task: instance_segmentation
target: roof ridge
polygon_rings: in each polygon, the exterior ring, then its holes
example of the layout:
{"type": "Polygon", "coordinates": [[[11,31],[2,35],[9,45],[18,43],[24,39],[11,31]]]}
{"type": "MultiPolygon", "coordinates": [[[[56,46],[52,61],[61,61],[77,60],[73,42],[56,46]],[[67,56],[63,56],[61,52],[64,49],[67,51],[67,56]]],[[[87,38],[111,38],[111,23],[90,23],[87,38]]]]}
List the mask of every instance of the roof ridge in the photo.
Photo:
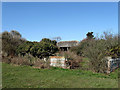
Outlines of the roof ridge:
{"type": "Polygon", "coordinates": [[[64,42],[80,42],[76,40],[72,40],[74,41],[61,41],[57,43],[64,42]]]}

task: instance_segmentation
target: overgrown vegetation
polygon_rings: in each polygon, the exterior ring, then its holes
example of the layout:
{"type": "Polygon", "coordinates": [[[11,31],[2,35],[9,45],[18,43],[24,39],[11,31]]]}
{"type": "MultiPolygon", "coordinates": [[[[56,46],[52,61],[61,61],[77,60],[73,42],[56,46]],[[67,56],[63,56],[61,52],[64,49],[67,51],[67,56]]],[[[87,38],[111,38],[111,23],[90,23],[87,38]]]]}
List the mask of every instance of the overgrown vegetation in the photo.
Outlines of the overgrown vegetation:
{"type": "Polygon", "coordinates": [[[69,51],[65,52],[61,52],[58,48],[56,44],[57,44],[57,41],[55,41],[62,38],[58,37],[54,38],[57,40],[51,40],[47,38],[43,38],[42,40],[38,42],[34,42],[28,41],[22,38],[22,35],[18,32],[14,30],[10,31],[12,32],[8,32],[6,31],[1,34],[2,35],[1,40],[2,38],[2,50],[3,62],[11,63],[19,65],[40,66],[38,67],[49,68],[49,60],[45,62],[44,59],[45,58],[49,58],[49,56],[55,56],[57,51],[58,55],[63,56],[67,59],[66,63],[71,69],[75,69],[75,68],[79,69],[83,69],[84,64],[83,66],[84,60],[83,62],[82,57],[84,57],[88,58],[89,62],[89,63],[86,64],[90,67],[88,68],[86,68],[95,72],[100,72],[105,73],[107,69],[107,60],[105,57],[109,56],[113,58],[118,58],[120,55],[120,45],[118,45],[118,36],[113,34],[104,32],[101,36],[96,36],[96,38],[93,34],[93,32],[89,32],[85,35],[88,36],[80,42],[79,45],[72,47],[71,48],[69,51]]]}
{"type": "Polygon", "coordinates": [[[23,56],[22,57],[19,53],[19,55],[11,58],[12,57],[4,57],[3,56],[2,61],[9,64],[22,65],[33,66],[35,68],[50,68],[50,67],[49,63],[50,65],[49,60],[48,58],[45,62],[44,59],[41,59],[37,57],[32,56],[31,54],[27,54],[23,56]]]}
{"type": "Polygon", "coordinates": [[[83,51],[84,53],[84,48],[90,47],[89,46],[89,41],[92,41],[90,40],[95,39],[93,33],[94,32],[89,32],[85,35],[88,36],[80,42],[79,45],[75,46],[74,46],[69,50],[73,52],[74,52],[78,55],[80,56],[84,56],[84,55],[83,51]]]}
{"type": "Polygon", "coordinates": [[[76,52],[78,55],[88,57],[89,59],[89,66],[91,67],[89,67],[92,71],[96,72],[100,72],[105,73],[107,69],[107,59],[104,57],[110,56],[116,58],[120,57],[119,56],[120,48],[120,46],[118,46],[118,36],[111,34],[113,33],[108,33],[104,32],[100,37],[94,37],[94,39],[92,33],[88,33],[87,36],[87,38],[80,42],[80,44],[78,46],[71,48],[71,51],[76,52]]]}
{"type": "Polygon", "coordinates": [[[14,30],[10,31],[12,32],[8,32],[6,31],[2,33],[2,54],[5,55],[6,53],[6,56],[15,56],[19,54],[24,55],[27,53],[29,53],[33,55],[34,57],[38,56],[36,57],[41,58],[52,55],[56,52],[58,51],[58,49],[56,45],[57,42],[55,40],[51,40],[46,38],[43,39],[39,42],[31,42],[26,40],[22,38],[22,35],[18,32],[14,30]]]}
{"type": "Polygon", "coordinates": [[[56,45],[60,38],[58,37],[54,38],[57,40],[51,40],[47,38],[43,38],[40,42],[34,42],[28,41],[22,38],[22,35],[18,32],[14,30],[13,29],[10,33],[6,31],[1,34],[2,36],[0,39],[2,39],[2,46],[0,49],[2,48],[2,57],[3,65],[3,88],[54,88],[58,87],[63,88],[67,87],[70,88],[105,88],[117,88],[118,82],[118,69],[117,69],[113,72],[107,75],[102,73],[106,73],[108,67],[107,66],[107,61],[106,57],[110,56],[110,57],[114,58],[118,58],[120,55],[120,47],[118,44],[118,36],[110,33],[105,33],[101,35],[103,36],[98,37],[94,37],[93,32],[88,32],[86,35],[87,37],[79,43],[79,45],[73,47],[68,51],[63,52],[58,49],[57,45],[56,45]],[[56,56],[54,55],[60,56],[64,56],[66,59],[66,65],[71,69],[64,69],[56,67],[50,67],[49,55],[50,56],[56,56]],[[32,66],[34,68],[32,68],[28,66],[32,66]]]}
{"type": "Polygon", "coordinates": [[[3,32],[1,36],[3,37],[1,37],[2,41],[2,54],[8,56],[12,56],[16,55],[16,50],[20,44],[24,43],[26,40],[22,38],[22,35],[18,32],[14,30],[10,31],[12,32],[6,32],[8,31],[3,32]]]}
{"type": "Polygon", "coordinates": [[[64,52],[60,51],[59,54],[60,56],[64,56],[65,57],[67,61],[66,60],[66,65],[69,66],[70,69],[77,69],[75,68],[79,69],[78,68],[80,69],[81,67],[82,57],[81,57],[77,55],[73,52],[67,51],[68,52],[64,52]]]}
{"type": "Polygon", "coordinates": [[[8,32],[6,31],[2,33],[1,34],[2,37],[0,39],[2,39],[2,52],[1,51],[0,53],[2,53],[2,57],[2,61],[10,64],[10,63],[18,65],[24,65],[33,66],[39,68],[49,68],[49,62],[48,57],[54,55],[58,50],[57,46],[56,45],[57,42],[55,40],[51,40],[46,38],[44,38],[39,42],[34,42],[28,41],[22,38],[22,35],[18,32],[14,30],[10,31],[12,32],[8,32]],[[46,58],[46,60],[43,59],[46,58]]]}

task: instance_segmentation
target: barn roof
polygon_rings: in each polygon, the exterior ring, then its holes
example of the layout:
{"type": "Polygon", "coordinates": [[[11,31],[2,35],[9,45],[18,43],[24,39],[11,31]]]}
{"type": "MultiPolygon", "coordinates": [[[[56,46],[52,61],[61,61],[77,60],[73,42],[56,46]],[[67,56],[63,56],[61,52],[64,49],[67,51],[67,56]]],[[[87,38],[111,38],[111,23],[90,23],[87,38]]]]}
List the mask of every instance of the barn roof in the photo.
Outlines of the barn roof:
{"type": "Polygon", "coordinates": [[[57,46],[60,47],[70,47],[78,45],[79,42],[77,41],[61,41],[57,43],[57,46]]]}
{"type": "Polygon", "coordinates": [[[65,58],[62,56],[50,56],[50,58],[65,58]]]}

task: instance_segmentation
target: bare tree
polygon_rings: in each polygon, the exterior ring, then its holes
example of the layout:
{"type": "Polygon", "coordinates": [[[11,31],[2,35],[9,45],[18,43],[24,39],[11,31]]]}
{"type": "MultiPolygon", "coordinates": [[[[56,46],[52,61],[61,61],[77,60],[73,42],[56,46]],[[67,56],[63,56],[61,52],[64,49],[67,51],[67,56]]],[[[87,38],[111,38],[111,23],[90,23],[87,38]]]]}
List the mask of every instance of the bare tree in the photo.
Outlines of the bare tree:
{"type": "Polygon", "coordinates": [[[93,71],[98,72],[105,72],[107,68],[106,65],[106,61],[105,57],[108,56],[106,53],[109,52],[110,49],[114,46],[118,45],[118,38],[111,33],[108,33],[104,32],[104,34],[100,37],[98,37],[94,39],[89,40],[88,42],[89,46],[87,44],[85,48],[84,47],[84,52],[85,56],[87,56],[89,58],[90,62],[90,66],[93,71]]]}

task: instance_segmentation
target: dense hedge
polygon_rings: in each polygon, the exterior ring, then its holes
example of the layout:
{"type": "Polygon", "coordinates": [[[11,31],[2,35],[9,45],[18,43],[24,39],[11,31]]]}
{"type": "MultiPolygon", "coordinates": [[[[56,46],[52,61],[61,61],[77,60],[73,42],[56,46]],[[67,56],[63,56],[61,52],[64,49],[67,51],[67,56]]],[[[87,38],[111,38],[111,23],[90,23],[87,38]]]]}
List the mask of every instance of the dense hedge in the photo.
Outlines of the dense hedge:
{"type": "Polygon", "coordinates": [[[26,55],[24,54],[29,53],[33,55],[33,56],[37,56],[37,57],[41,58],[52,55],[56,52],[58,51],[58,49],[56,45],[56,42],[46,38],[43,39],[39,42],[32,42],[28,41],[20,45],[17,50],[18,54],[20,53],[22,55],[26,55]]]}

